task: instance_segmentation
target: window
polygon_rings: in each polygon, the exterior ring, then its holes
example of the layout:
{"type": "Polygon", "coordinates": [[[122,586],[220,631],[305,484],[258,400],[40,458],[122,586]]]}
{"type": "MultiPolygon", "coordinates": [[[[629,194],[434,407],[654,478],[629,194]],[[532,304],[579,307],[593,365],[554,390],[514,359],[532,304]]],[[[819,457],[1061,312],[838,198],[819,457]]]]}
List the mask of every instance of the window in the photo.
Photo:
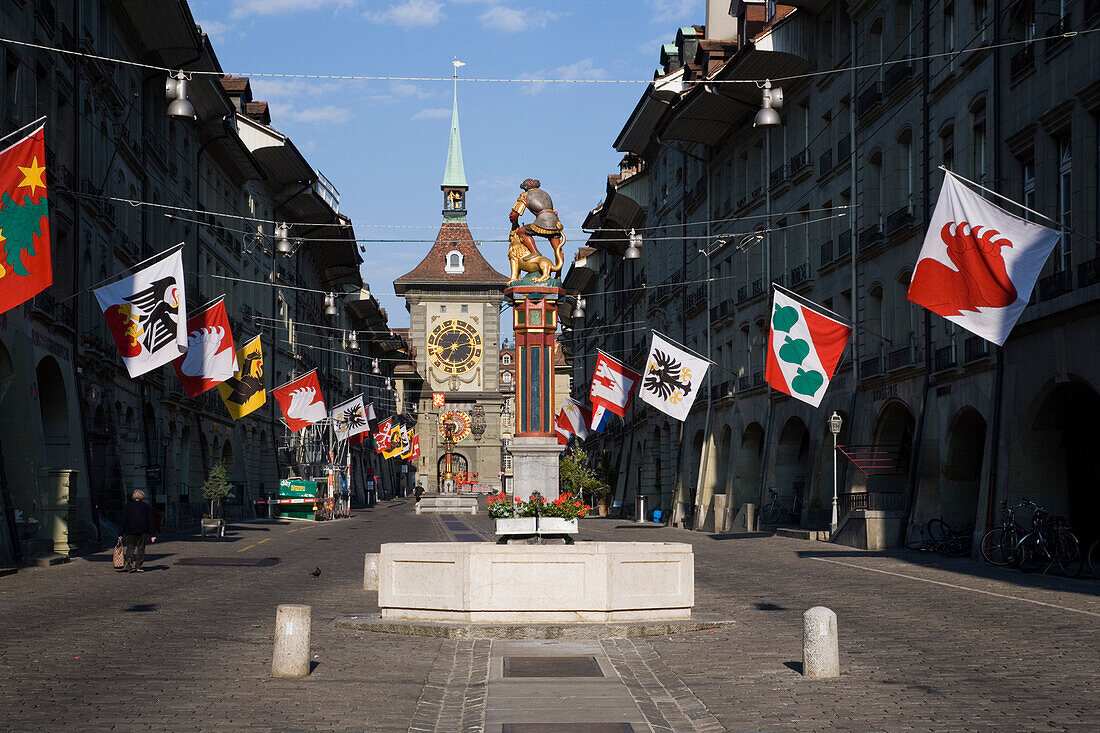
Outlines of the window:
{"type": "Polygon", "coordinates": [[[973,151],[972,172],[978,182],[985,182],[987,169],[986,152],[986,130],[985,109],[983,100],[981,108],[975,111],[973,129],[973,151]]]}
{"type": "Polygon", "coordinates": [[[460,274],[464,272],[464,257],[458,250],[452,250],[447,255],[445,273],[452,274],[460,274]]]}
{"type": "MultiPolygon", "coordinates": [[[[1023,187],[1022,194],[1024,206],[1030,209],[1035,209],[1035,169],[1033,159],[1023,162],[1022,169],[1023,187]]],[[[1034,215],[1029,211],[1024,211],[1024,218],[1029,221],[1032,221],[1034,215]]]]}
{"type": "Polygon", "coordinates": [[[950,170],[954,170],[954,131],[953,126],[947,126],[940,132],[941,142],[941,155],[944,167],[950,170]]]}
{"type": "Polygon", "coordinates": [[[1071,178],[1072,156],[1070,140],[1068,133],[1058,140],[1059,159],[1058,178],[1058,209],[1062,232],[1062,236],[1060,240],[1060,256],[1058,270],[1069,270],[1072,263],[1071,252],[1070,231],[1072,226],[1071,215],[1071,178]]]}
{"type": "Polygon", "coordinates": [[[502,372],[501,379],[502,383],[506,385],[511,384],[512,380],[512,374],[509,372],[502,372]]]}
{"type": "Polygon", "coordinates": [[[468,305],[463,304],[465,305],[461,305],[461,312],[464,313],[468,313],[468,305]]]}
{"type": "Polygon", "coordinates": [[[502,364],[506,365],[510,365],[512,362],[512,357],[509,353],[502,354],[501,360],[502,364]]]}
{"type": "Polygon", "coordinates": [[[440,313],[446,313],[446,305],[440,305],[440,313]]]}

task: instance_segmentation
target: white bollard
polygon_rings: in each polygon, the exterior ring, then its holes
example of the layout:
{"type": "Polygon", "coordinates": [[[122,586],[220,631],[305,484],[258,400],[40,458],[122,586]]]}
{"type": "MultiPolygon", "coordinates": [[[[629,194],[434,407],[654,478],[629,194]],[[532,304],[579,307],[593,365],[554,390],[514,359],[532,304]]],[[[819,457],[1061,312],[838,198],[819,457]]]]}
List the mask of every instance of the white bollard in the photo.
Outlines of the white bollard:
{"type": "Polygon", "coordinates": [[[300,678],[308,676],[310,671],[310,651],[311,607],[307,605],[293,604],[282,604],[277,607],[274,647],[271,676],[279,678],[300,678]]]}
{"type": "Polygon", "coordinates": [[[828,607],[818,606],[806,611],[803,616],[803,675],[812,678],[834,678],[840,676],[837,621],[836,614],[828,607]]]}
{"type": "Polygon", "coordinates": [[[365,560],[363,586],[364,590],[377,591],[379,580],[379,563],[380,553],[365,553],[365,560]]]}

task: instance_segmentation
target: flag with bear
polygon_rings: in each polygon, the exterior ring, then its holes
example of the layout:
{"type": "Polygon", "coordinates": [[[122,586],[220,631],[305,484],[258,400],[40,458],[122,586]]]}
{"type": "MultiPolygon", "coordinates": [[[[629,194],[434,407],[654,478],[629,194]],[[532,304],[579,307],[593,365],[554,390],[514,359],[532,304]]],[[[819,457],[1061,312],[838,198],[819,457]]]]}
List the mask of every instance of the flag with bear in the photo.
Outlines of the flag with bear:
{"type": "Polygon", "coordinates": [[[287,425],[291,432],[296,432],[302,428],[326,418],[327,412],[322,396],[316,369],[273,390],[274,395],[285,417],[287,425]]]}
{"type": "Polygon", "coordinates": [[[851,333],[851,327],[834,315],[826,315],[826,309],[812,305],[795,294],[773,284],[773,303],[765,375],[766,381],[774,388],[816,407],[820,405],[851,333]]]}
{"type": "Polygon", "coordinates": [[[182,249],[182,243],[170,250],[157,261],[128,277],[93,290],[131,379],[139,376],[176,359],[187,350],[187,324],[184,315],[186,311],[182,249]]]}
{"type": "Polygon", "coordinates": [[[991,203],[965,186],[951,173],[947,172],[909,287],[908,299],[989,341],[1002,346],[1027,304],[1039,274],[1060,236],[1059,232],[1024,220],[991,203]]]}
{"type": "Polygon", "coordinates": [[[44,126],[40,127],[18,142],[0,152],[0,314],[39,294],[52,284],[52,271],[47,187],[46,182],[44,126]]]}
{"type": "Polygon", "coordinates": [[[175,370],[189,397],[194,398],[235,375],[238,367],[232,332],[222,295],[188,316],[187,322],[188,342],[187,352],[172,362],[175,370]]]}
{"type": "Polygon", "coordinates": [[[243,345],[236,353],[237,371],[230,378],[218,385],[218,390],[229,413],[234,420],[241,419],[266,404],[266,392],[264,378],[264,367],[261,336],[257,335],[243,345]]]}

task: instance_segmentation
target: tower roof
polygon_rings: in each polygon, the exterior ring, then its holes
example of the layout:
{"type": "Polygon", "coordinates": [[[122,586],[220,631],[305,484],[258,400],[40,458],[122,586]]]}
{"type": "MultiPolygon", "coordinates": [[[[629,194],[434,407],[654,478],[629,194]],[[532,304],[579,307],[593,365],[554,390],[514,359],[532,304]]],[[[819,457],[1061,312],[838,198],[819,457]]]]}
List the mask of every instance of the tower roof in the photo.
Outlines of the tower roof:
{"type": "Polygon", "coordinates": [[[417,289],[419,285],[434,288],[444,286],[477,284],[502,290],[508,281],[508,277],[497,271],[483,256],[474,241],[466,222],[444,221],[432,247],[423,260],[412,270],[394,281],[396,295],[402,296],[410,289],[417,289]],[[448,257],[454,251],[460,255],[460,268],[448,267],[448,257]]]}
{"type": "Polygon", "coordinates": [[[446,166],[441,188],[468,188],[463,161],[459,123],[457,99],[457,75],[456,77],[451,126],[446,166]]]}

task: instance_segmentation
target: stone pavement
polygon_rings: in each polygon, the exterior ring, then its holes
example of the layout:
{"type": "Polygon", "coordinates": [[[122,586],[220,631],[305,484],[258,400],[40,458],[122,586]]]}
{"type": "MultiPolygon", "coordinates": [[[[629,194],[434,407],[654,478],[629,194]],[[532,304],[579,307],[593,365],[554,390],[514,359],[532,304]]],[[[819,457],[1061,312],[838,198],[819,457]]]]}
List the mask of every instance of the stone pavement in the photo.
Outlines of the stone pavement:
{"type": "MultiPolygon", "coordinates": [[[[108,551],[55,568],[30,569],[0,579],[0,607],[6,626],[0,641],[0,730],[455,730],[502,730],[509,702],[494,697],[494,685],[502,682],[502,657],[554,653],[546,642],[511,650],[500,642],[454,641],[337,630],[335,617],[376,611],[376,594],[361,591],[363,552],[376,552],[381,542],[489,538],[491,523],[482,514],[448,526],[440,516],[413,516],[411,502],[398,501],[357,512],[352,519],[323,523],[236,524],[224,542],[184,536],[151,546],[147,574],[115,575],[108,551]],[[269,678],[274,611],[281,601],[313,606],[312,650],[317,667],[304,681],[269,678]],[[201,564],[263,560],[259,566],[201,564]]],[[[867,553],[819,543],[757,535],[716,536],[605,519],[586,519],[579,539],[689,541],[696,548],[696,610],[733,616],[740,622],[733,628],[640,640],[603,641],[568,654],[596,657],[609,678],[606,712],[640,711],[633,730],[1098,730],[1097,670],[1100,666],[1100,581],[1029,576],[972,562],[908,553],[867,553]],[[843,677],[834,681],[806,680],[799,675],[802,612],[813,605],[827,605],[838,613],[843,677]]],[[[532,701],[553,689],[527,680],[532,701]]]]}

